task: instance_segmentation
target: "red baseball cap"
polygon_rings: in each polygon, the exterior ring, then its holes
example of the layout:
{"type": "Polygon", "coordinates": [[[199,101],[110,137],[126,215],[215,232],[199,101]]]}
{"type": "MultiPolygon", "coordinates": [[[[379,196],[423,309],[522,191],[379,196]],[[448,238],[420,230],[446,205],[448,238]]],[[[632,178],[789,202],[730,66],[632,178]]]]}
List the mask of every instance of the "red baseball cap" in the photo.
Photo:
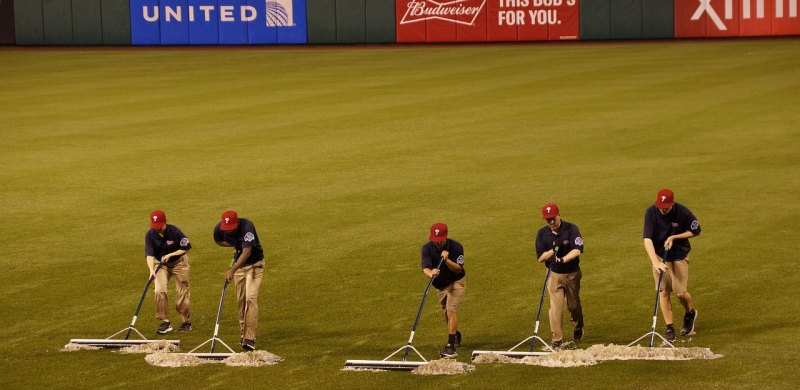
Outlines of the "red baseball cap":
{"type": "Polygon", "coordinates": [[[443,241],[447,239],[448,231],[447,225],[441,222],[437,222],[432,225],[430,229],[430,233],[429,238],[430,241],[435,242],[443,241]]]}
{"type": "Polygon", "coordinates": [[[166,217],[164,211],[160,210],[155,210],[150,213],[150,229],[159,229],[163,227],[166,223],[166,217]]]}
{"type": "Polygon", "coordinates": [[[557,205],[553,203],[547,203],[549,204],[545,204],[542,208],[542,215],[543,219],[550,219],[560,215],[560,213],[557,205]]]}
{"type": "Polygon", "coordinates": [[[238,218],[238,214],[232,210],[228,210],[223,213],[221,219],[221,224],[220,229],[224,231],[230,231],[235,230],[238,226],[239,219],[238,218]]]}
{"type": "Polygon", "coordinates": [[[659,208],[671,208],[674,204],[674,193],[669,189],[661,189],[658,193],[657,198],[655,202],[655,206],[659,208]]]}

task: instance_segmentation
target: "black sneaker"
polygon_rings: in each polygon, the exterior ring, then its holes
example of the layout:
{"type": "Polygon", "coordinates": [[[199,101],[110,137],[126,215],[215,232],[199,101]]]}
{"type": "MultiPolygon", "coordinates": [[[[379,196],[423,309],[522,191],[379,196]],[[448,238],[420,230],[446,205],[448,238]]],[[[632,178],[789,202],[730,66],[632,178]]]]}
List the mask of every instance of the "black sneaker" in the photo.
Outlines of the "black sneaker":
{"type": "Polygon", "coordinates": [[[693,309],[692,311],[686,313],[684,317],[683,326],[680,333],[681,336],[686,336],[694,334],[695,322],[697,315],[697,310],[693,309]]]}
{"type": "Polygon", "coordinates": [[[163,321],[156,331],[159,334],[165,334],[171,332],[173,329],[170,322],[166,321],[163,321]]]}
{"type": "Polygon", "coordinates": [[[561,349],[563,343],[564,342],[560,340],[558,341],[553,341],[550,346],[554,351],[557,351],[561,349]]]}
{"type": "Polygon", "coordinates": [[[245,350],[252,351],[256,349],[255,346],[255,340],[245,339],[242,344],[242,348],[245,350]]]}
{"type": "Polygon", "coordinates": [[[461,347],[462,343],[462,335],[460,331],[457,331],[454,345],[456,347],[461,347]]]}
{"type": "Polygon", "coordinates": [[[190,322],[183,322],[179,329],[179,332],[186,332],[192,330],[192,327],[190,322]]]}
{"type": "Polygon", "coordinates": [[[575,329],[573,333],[573,339],[577,341],[582,339],[584,335],[583,327],[579,329],[575,329]]]}
{"type": "Polygon", "coordinates": [[[457,353],[454,345],[450,344],[447,344],[443,349],[440,354],[441,357],[452,357],[457,356],[457,353]]]}
{"type": "Polygon", "coordinates": [[[667,341],[672,342],[674,342],[676,338],[675,333],[675,331],[673,325],[667,325],[667,327],[664,335],[667,341]]]}

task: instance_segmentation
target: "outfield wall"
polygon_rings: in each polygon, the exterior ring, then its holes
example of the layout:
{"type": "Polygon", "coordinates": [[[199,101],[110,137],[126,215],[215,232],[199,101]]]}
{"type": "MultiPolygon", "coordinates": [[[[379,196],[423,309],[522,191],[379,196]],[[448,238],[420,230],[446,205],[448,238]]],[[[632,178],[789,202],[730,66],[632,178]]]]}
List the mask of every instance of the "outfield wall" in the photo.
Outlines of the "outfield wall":
{"type": "Polygon", "coordinates": [[[14,22],[13,1],[9,0],[0,0],[0,45],[15,44],[14,22]]]}
{"type": "Polygon", "coordinates": [[[573,40],[611,40],[800,35],[798,0],[420,0],[0,0],[0,45],[216,45],[337,44],[388,43],[499,42],[573,40]]]}

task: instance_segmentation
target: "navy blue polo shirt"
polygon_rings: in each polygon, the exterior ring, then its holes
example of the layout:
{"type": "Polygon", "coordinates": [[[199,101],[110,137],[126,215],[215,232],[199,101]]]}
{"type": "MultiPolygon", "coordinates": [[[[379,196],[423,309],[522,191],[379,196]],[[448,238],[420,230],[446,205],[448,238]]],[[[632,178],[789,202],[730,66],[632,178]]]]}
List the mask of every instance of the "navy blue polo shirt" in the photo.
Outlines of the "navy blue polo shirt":
{"type": "MultiPolygon", "coordinates": [[[[691,231],[695,235],[699,235],[701,231],[700,223],[689,209],[681,204],[676,202],[668,214],[663,216],[655,205],[648,207],[645,213],[645,218],[643,230],[643,238],[647,238],[652,239],[657,256],[664,257],[664,244],[667,238],[672,235],[680,234],[687,231],[691,231]]],[[[689,239],[675,239],[665,261],[669,262],[686,258],[691,250],[689,239]]]]}
{"type": "MultiPolygon", "coordinates": [[[[191,249],[191,245],[188,239],[179,228],[173,225],[167,224],[163,238],[159,235],[156,229],[152,229],[148,230],[145,236],[145,252],[146,256],[151,256],[160,261],[163,256],[176,251],[182,249],[187,251],[191,249]]],[[[172,267],[181,256],[171,256],[165,265],[172,267]]]]}
{"type": "Polygon", "coordinates": [[[215,226],[213,235],[215,242],[225,242],[229,244],[240,253],[244,247],[251,247],[251,253],[245,265],[251,265],[259,261],[264,259],[264,253],[255,228],[253,223],[249,219],[239,218],[239,222],[236,230],[231,234],[226,234],[220,229],[221,221],[215,226]]]}
{"type": "MultiPolygon", "coordinates": [[[[536,248],[537,258],[541,256],[544,252],[554,249],[555,245],[559,247],[556,257],[565,257],[572,249],[579,249],[582,254],[584,250],[584,244],[581,235],[577,226],[562,219],[558,232],[554,234],[548,225],[538,231],[536,239],[536,248]]],[[[579,269],[580,258],[579,256],[566,263],[552,263],[552,272],[563,274],[573,273],[579,269]]],[[[545,266],[550,266],[547,261],[545,266]]]]}
{"type": "Polygon", "coordinates": [[[421,267],[424,268],[434,269],[438,266],[441,259],[441,253],[446,249],[449,253],[448,257],[453,261],[459,264],[462,268],[460,273],[455,273],[443,262],[440,270],[440,274],[433,280],[433,286],[440,290],[465,277],[464,258],[463,246],[458,242],[451,239],[447,239],[445,244],[441,250],[432,242],[428,242],[421,247],[421,267]]]}

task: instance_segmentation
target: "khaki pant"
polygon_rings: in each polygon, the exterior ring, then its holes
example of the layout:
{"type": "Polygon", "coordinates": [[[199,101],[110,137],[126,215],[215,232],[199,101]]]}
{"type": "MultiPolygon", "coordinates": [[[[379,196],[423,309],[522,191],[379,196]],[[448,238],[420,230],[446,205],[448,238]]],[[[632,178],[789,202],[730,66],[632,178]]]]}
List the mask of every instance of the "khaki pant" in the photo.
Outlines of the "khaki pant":
{"type": "Polygon", "coordinates": [[[582,274],[579,268],[577,271],[567,274],[562,274],[551,272],[548,282],[547,288],[550,298],[549,320],[552,333],[552,341],[563,341],[562,322],[562,317],[564,302],[566,300],[568,310],[570,313],[571,321],[575,329],[582,329],[583,325],[583,320],[582,309],[579,295],[580,289],[580,282],[582,274]]]}
{"type": "MultiPolygon", "coordinates": [[[[675,292],[678,296],[682,295],[687,292],[688,281],[689,263],[688,258],[664,263],[667,265],[668,271],[662,275],[660,290],[669,293],[670,292],[675,292]]],[[[657,285],[659,278],[659,272],[653,267],[653,272],[654,280],[657,285]]]]}
{"type": "Polygon", "coordinates": [[[256,340],[258,320],[258,295],[263,275],[264,267],[264,261],[262,260],[254,264],[242,267],[235,272],[234,279],[236,286],[238,312],[238,316],[240,327],[240,338],[251,340],[256,340]]]}
{"type": "Polygon", "coordinates": [[[189,281],[190,269],[188,256],[183,255],[172,268],[162,265],[156,274],[154,282],[156,318],[161,321],[170,321],[168,310],[168,299],[167,295],[169,279],[174,277],[176,290],[176,310],[180,315],[183,322],[191,322],[190,309],[190,296],[189,281]]]}
{"type": "Polygon", "coordinates": [[[466,278],[464,276],[463,278],[455,282],[441,290],[437,290],[438,298],[443,311],[448,312],[458,313],[460,305],[465,293],[466,278]]]}

